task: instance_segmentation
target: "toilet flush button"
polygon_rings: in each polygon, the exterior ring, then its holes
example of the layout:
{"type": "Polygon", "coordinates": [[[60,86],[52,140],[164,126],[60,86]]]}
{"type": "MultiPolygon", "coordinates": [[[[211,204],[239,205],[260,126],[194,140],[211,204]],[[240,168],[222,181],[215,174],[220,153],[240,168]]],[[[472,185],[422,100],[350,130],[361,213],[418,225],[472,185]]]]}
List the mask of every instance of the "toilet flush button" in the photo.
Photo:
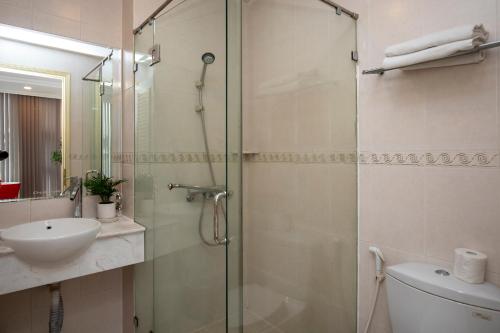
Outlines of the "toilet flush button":
{"type": "Polygon", "coordinates": [[[445,277],[450,275],[450,273],[449,272],[445,270],[439,269],[440,270],[436,270],[435,273],[442,276],[446,276],[445,277]]]}

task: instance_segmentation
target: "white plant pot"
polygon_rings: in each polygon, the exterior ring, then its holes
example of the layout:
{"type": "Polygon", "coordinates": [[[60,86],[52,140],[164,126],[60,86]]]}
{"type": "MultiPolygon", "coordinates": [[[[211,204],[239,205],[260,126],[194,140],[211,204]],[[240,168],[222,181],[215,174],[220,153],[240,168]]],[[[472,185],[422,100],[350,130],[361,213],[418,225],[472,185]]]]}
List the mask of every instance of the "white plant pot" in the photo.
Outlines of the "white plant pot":
{"type": "Polygon", "coordinates": [[[112,219],[116,217],[116,204],[113,202],[109,203],[98,203],[97,206],[97,218],[100,219],[112,219]]]}

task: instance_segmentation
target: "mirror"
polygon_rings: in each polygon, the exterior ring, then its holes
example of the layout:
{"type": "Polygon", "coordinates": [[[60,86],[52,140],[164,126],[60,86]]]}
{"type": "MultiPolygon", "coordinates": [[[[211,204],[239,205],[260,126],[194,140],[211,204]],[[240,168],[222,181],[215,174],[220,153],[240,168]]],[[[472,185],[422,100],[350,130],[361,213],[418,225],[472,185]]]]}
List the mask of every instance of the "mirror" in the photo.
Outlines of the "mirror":
{"type": "Polygon", "coordinates": [[[119,146],[117,140],[121,135],[121,118],[112,105],[120,91],[113,84],[116,67],[120,65],[119,51],[53,35],[1,25],[13,30],[11,35],[0,37],[0,94],[0,201],[34,198],[59,197],[72,176],[85,177],[88,170],[95,170],[110,176],[120,177],[113,173],[113,148],[119,146]]]}
{"type": "Polygon", "coordinates": [[[53,71],[33,70],[25,70],[20,67],[0,65],[0,139],[0,150],[7,151],[10,156],[0,163],[0,199],[4,200],[9,199],[52,196],[61,193],[69,161],[67,151],[69,128],[64,123],[69,118],[69,113],[67,88],[69,79],[68,74],[53,71]]]}

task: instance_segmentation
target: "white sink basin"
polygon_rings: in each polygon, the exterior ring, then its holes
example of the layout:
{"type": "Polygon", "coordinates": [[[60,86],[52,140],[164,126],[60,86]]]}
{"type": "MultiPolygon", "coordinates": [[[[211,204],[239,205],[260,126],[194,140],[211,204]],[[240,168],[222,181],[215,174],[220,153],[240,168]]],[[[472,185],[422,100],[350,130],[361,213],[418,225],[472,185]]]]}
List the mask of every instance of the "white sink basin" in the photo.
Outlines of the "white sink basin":
{"type": "Polygon", "coordinates": [[[18,225],[2,231],[0,237],[4,242],[5,245],[13,249],[15,255],[24,260],[33,263],[52,263],[67,259],[77,254],[92,244],[100,230],[101,226],[100,222],[92,219],[76,218],[63,218],[29,223],[18,225]]]}

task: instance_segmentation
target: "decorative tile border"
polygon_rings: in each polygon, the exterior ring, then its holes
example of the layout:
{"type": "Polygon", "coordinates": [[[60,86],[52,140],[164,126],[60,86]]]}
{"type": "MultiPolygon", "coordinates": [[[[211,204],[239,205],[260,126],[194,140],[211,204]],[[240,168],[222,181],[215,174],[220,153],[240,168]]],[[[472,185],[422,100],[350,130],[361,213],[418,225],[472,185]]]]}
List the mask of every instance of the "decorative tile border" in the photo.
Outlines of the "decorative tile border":
{"type": "MultiPolygon", "coordinates": [[[[163,152],[159,153],[139,153],[135,154],[135,163],[153,163],[168,164],[191,163],[205,163],[208,161],[208,157],[206,153],[202,152],[163,152]]],[[[224,163],[226,160],[226,153],[215,152],[210,154],[210,160],[214,163],[224,163]]],[[[235,153],[230,155],[229,162],[237,162],[239,159],[239,153],[235,153]]]]}
{"type": "Polygon", "coordinates": [[[121,158],[122,163],[127,164],[134,164],[134,153],[132,152],[125,152],[123,153],[122,154],[122,160],[121,158]]]}
{"type": "Polygon", "coordinates": [[[328,163],[341,164],[353,164],[357,163],[357,156],[356,152],[264,152],[262,153],[254,153],[244,154],[244,159],[246,162],[265,163],[284,163],[307,164],[324,164],[328,163]]]}
{"type": "MultiPolygon", "coordinates": [[[[273,152],[243,153],[243,161],[251,163],[283,163],[306,164],[366,164],[396,166],[408,165],[413,166],[444,166],[467,167],[500,167],[500,152],[494,152],[369,152],[355,152],[344,151],[340,152],[273,152]]],[[[113,153],[112,162],[121,162],[125,164],[142,163],[168,164],[191,163],[206,163],[208,159],[205,152],[177,152],[143,153],[123,152],[125,153],[113,153]]],[[[215,163],[224,163],[226,159],[225,153],[215,152],[210,154],[210,159],[215,163]]],[[[240,153],[232,153],[228,162],[238,162],[240,158],[240,153]]],[[[72,154],[70,159],[85,159],[89,156],[84,154],[76,155],[72,154]]]]}
{"type": "Polygon", "coordinates": [[[70,160],[87,160],[89,158],[89,154],[75,154],[71,153],[70,156],[70,160]]]}
{"type": "Polygon", "coordinates": [[[497,152],[423,152],[401,153],[384,153],[362,152],[359,155],[359,164],[393,165],[433,166],[448,166],[471,167],[498,167],[500,164],[500,154],[497,152]]]}

